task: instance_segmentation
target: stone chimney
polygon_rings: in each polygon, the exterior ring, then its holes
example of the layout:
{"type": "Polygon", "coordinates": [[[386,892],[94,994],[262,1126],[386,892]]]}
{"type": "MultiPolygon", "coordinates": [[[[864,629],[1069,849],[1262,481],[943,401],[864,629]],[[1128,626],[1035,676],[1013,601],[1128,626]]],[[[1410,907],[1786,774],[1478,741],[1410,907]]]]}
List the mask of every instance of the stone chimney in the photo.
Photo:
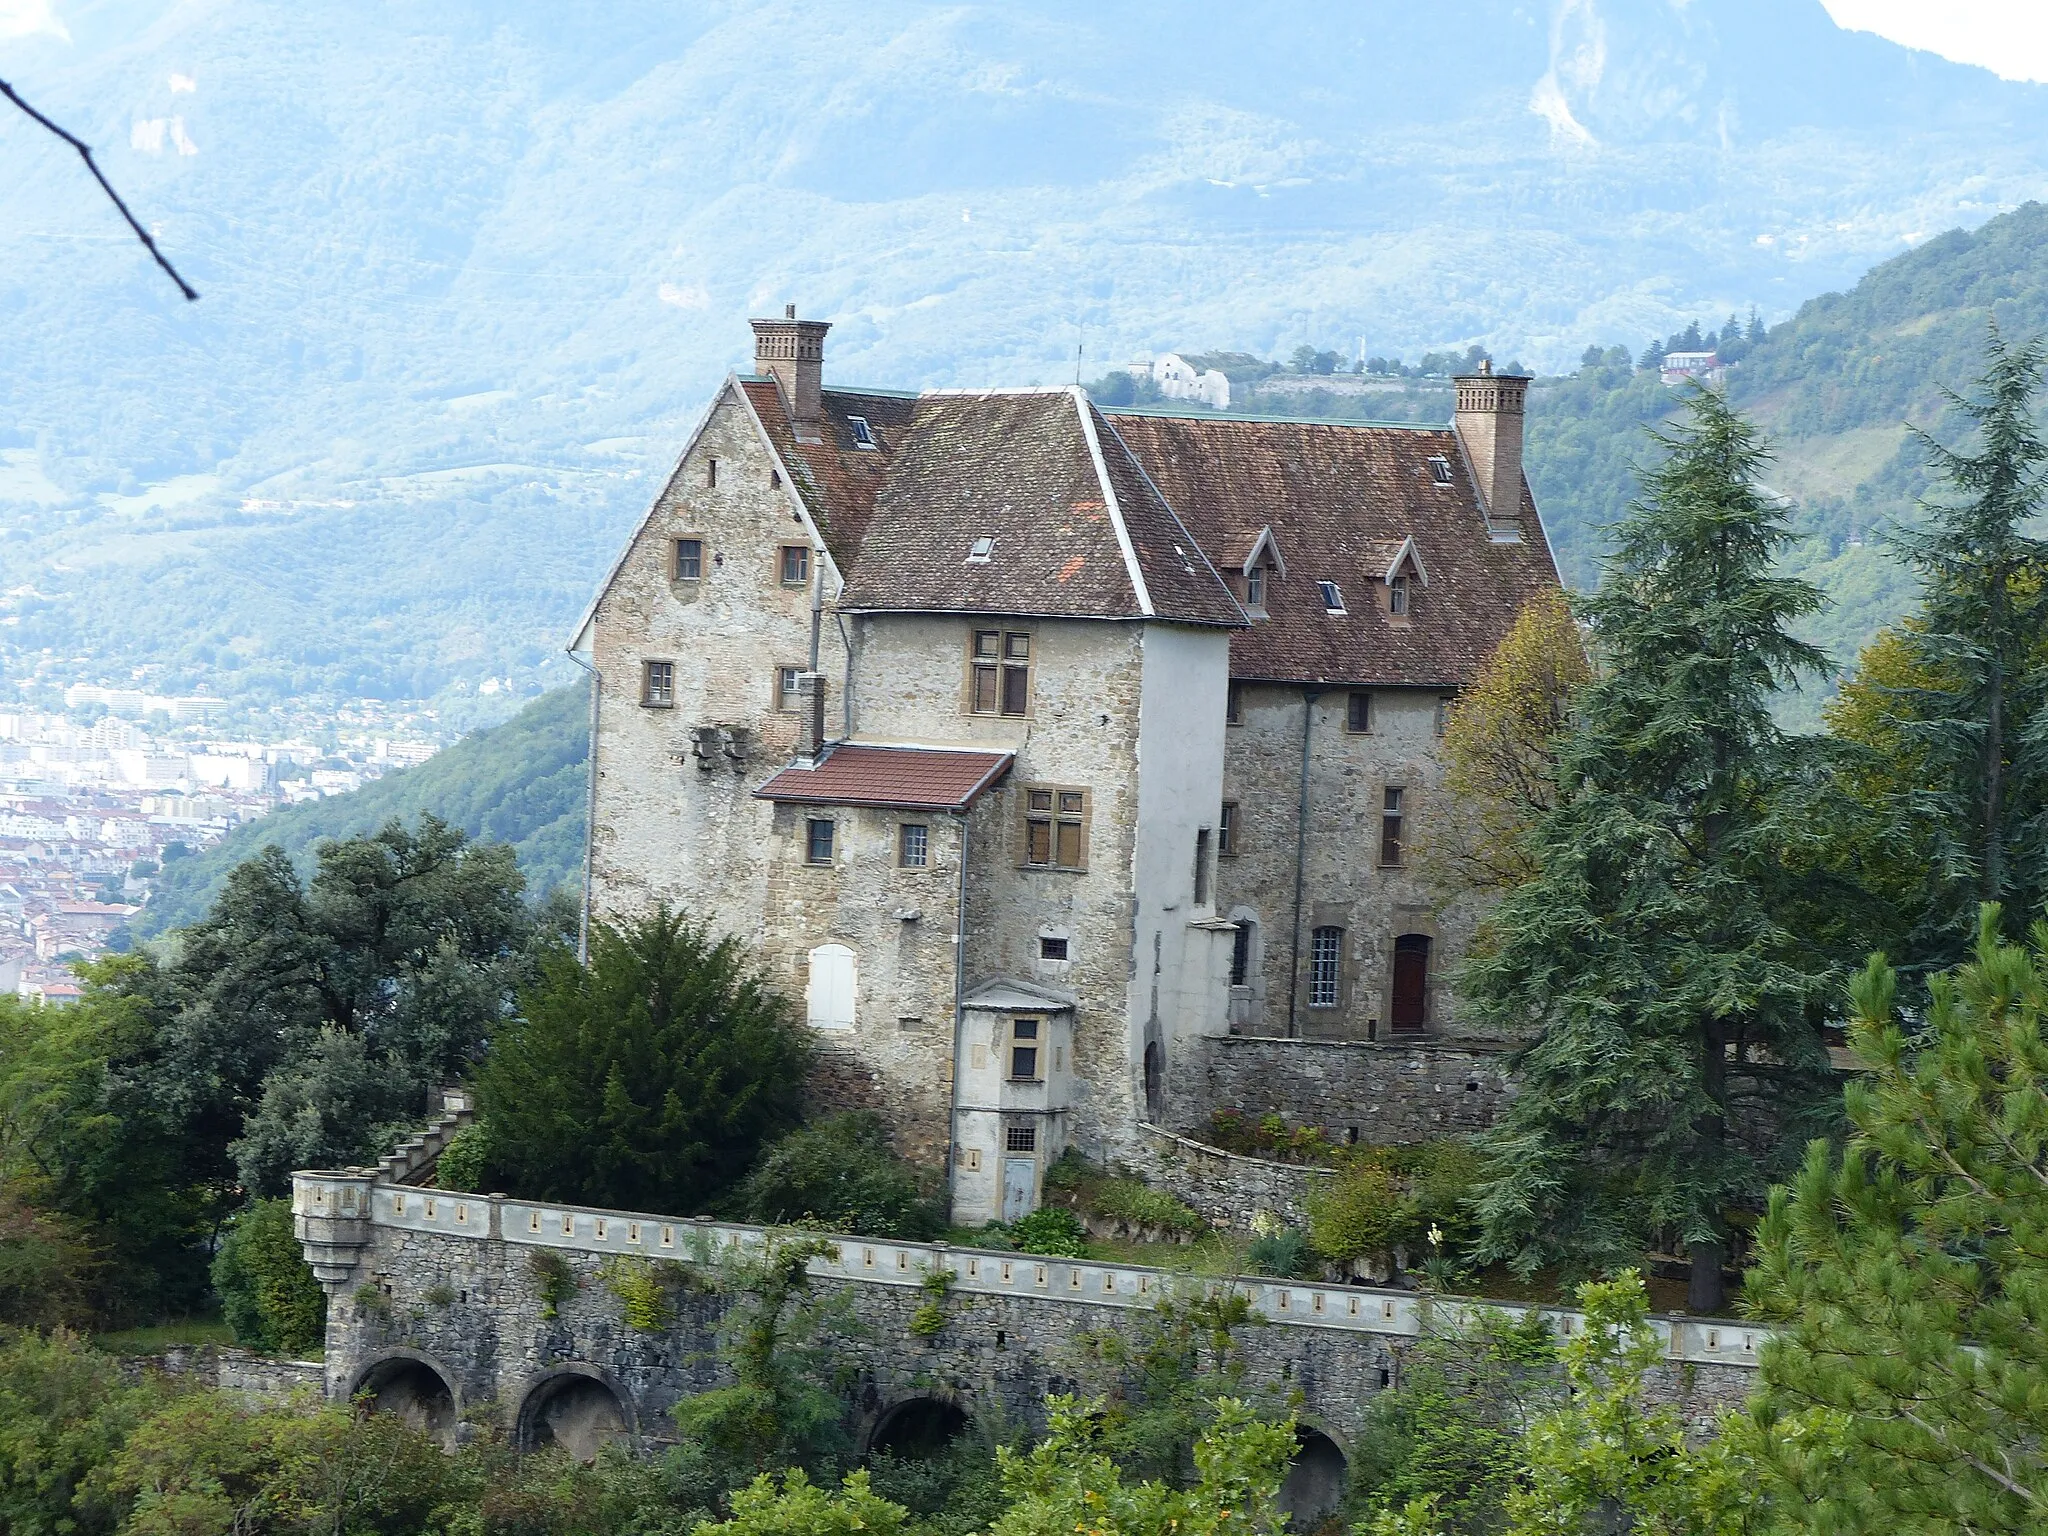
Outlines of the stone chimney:
{"type": "Polygon", "coordinates": [[[826,677],[818,672],[802,672],[796,679],[799,720],[797,758],[814,765],[821,755],[825,744],[826,677]]]}
{"type": "Polygon", "coordinates": [[[800,427],[813,427],[820,416],[824,335],[830,327],[830,322],[797,320],[795,304],[790,304],[781,319],[755,319],[750,322],[755,336],[755,374],[775,377],[794,422],[800,427]]]}
{"type": "Polygon", "coordinates": [[[1529,381],[1526,377],[1494,375],[1490,361],[1481,361],[1478,373],[1455,376],[1456,397],[1454,427],[1476,480],[1490,528],[1503,533],[1519,530],[1520,518],[1525,401],[1529,381]]]}

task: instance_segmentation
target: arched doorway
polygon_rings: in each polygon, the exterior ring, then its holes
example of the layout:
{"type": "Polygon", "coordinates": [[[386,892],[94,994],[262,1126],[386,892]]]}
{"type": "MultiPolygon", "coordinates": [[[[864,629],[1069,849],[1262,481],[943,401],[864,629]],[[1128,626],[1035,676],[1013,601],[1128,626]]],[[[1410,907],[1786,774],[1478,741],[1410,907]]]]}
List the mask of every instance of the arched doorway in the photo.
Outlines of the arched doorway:
{"type": "Polygon", "coordinates": [[[631,1441],[632,1433],[628,1414],[620,1396],[608,1383],[594,1375],[568,1370],[542,1379],[530,1390],[520,1410],[517,1443],[522,1450],[536,1450],[557,1445],[579,1461],[592,1461],[607,1443],[631,1441]]]}
{"type": "Polygon", "coordinates": [[[1290,1531],[1311,1534],[1342,1507],[1349,1465],[1341,1448],[1326,1434],[1310,1425],[1297,1425],[1298,1450],[1277,1498],[1281,1510],[1291,1515],[1290,1531]]]}
{"type": "Polygon", "coordinates": [[[888,1455],[900,1460],[925,1460],[937,1455],[967,1430],[969,1422],[966,1412],[956,1403],[934,1397],[914,1397],[888,1408],[876,1421],[868,1437],[867,1447],[869,1455],[888,1455]]]}
{"type": "Polygon", "coordinates": [[[1410,1032],[1423,1030],[1427,1023],[1427,991],[1431,940],[1426,934],[1408,933],[1395,938],[1390,1020],[1391,1026],[1395,1031],[1410,1032]]]}
{"type": "Polygon", "coordinates": [[[446,1448],[452,1448],[458,1417],[453,1389],[440,1371],[425,1361],[409,1355],[391,1357],[373,1363],[361,1373],[350,1393],[351,1399],[367,1396],[369,1411],[396,1417],[411,1427],[426,1434],[446,1448]]]}

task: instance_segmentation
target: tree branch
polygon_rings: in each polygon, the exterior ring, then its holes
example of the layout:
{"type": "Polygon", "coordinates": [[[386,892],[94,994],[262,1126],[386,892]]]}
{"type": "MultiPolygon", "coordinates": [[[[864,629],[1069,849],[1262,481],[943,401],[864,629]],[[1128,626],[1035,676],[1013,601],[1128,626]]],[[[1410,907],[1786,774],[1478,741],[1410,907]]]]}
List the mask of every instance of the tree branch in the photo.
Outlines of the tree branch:
{"type": "Polygon", "coordinates": [[[177,286],[187,301],[195,301],[201,296],[183,278],[159,249],[154,239],[136,218],[99,168],[89,146],[25,102],[7,81],[0,79],[0,92],[30,118],[76,150],[95,179],[156,262],[177,286]]]}

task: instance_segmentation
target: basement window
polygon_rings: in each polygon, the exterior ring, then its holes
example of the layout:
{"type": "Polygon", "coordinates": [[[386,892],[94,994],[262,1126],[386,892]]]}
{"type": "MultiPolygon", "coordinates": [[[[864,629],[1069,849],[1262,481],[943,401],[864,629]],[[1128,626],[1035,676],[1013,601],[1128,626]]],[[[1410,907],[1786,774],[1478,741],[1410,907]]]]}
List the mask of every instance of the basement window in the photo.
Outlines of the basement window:
{"type": "Polygon", "coordinates": [[[863,416],[851,415],[846,419],[856,448],[871,451],[878,450],[879,445],[868,420],[863,416]]]}
{"type": "Polygon", "coordinates": [[[967,558],[967,563],[983,564],[991,561],[995,540],[992,536],[983,536],[974,540],[967,558]]]}
{"type": "Polygon", "coordinates": [[[1039,943],[1040,947],[1040,959],[1050,961],[1065,961],[1069,959],[1069,942],[1066,937],[1058,936],[1041,935],[1039,943]]]}
{"type": "Polygon", "coordinates": [[[1452,468],[1448,458],[1441,456],[1431,456],[1428,461],[1433,483],[1439,486],[1450,486],[1453,482],[1452,468]]]}
{"type": "Polygon", "coordinates": [[[1342,594],[1337,583],[1325,580],[1317,583],[1326,611],[1334,615],[1343,615],[1346,611],[1342,594]]]}

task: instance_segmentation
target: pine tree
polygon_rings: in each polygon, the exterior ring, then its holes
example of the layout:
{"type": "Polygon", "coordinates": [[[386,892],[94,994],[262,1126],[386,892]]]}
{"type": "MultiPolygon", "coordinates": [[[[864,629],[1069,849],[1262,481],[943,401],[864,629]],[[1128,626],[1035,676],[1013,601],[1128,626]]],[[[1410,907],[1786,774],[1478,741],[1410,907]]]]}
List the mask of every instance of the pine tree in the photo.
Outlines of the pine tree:
{"type": "Polygon", "coordinates": [[[1767,329],[1757,308],[1752,304],[1749,314],[1746,339],[1751,346],[1760,344],[1766,339],[1767,329]]]}
{"type": "Polygon", "coordinates": [[[2039,911],[2048,892],[2048,543],[2020,531],[2042,506],[2048,449],[2032,418],[2045,355],[2040,341],[2009,347],[1993,326],[1988,336],[1987,367],[1973,399],[1950,393],[1949,399],[1977,428],[1977,451],[1965,452],[1918,434],[1954,495],[1925,503],[1926,526],[1894,534],[1894,544],[1922,579],[1922,606],[1916,622],[1897,631],[1910,660],[1926,680],[1896,692],[1898,730],[1923,759],[1922,787],[1897,808],[1933,835],[1925,909],[1907,947],[1921,962],[1952,963],[1966,944],[1978,902],[2000,902],[2018,926],[2039,911]]]}
{"type": "Polygon", "coordinates": [[[1551,1262],[1591,1269],[1631,1262],[1653,1236],[1675,1237],[1691,1249],[1693,1309],[1718,1309],[1729,1207],[1759,1200],[1773,1163],[1751,1149],[1795,1134],[1833,1095],[1819,1025],[1835,976],[1797,905],[1807,896],[1787,854],[1800,840],[1807,755],[1778,731],[1770,712],[1775,691],[1824,664],[1787,626],[1823,601],[1811,585],[1770,573],[1790,534],[1778,509],[1754,484],[1765,455],[1753,427],[1714,393],[1696,388],[1641,499],[1615,531],[1616,547],[1601,594],[1585,602],[1602,674],[1578,695],[1577,721],[1558,752],[1563,799],[1528,834],[1538,873],[1497,907],[1460,990],[1481,1021],[1506,1031],[1536,1031],[1514,1064],[1521,1089],[1485,1143],[1494,1170],[1480,1192],[1481,1260],[1506,1259],[1525,1272],[1551,1262]],[[1752,1134],[1729,1134],[1738,1115],[1752,1134]]]}

